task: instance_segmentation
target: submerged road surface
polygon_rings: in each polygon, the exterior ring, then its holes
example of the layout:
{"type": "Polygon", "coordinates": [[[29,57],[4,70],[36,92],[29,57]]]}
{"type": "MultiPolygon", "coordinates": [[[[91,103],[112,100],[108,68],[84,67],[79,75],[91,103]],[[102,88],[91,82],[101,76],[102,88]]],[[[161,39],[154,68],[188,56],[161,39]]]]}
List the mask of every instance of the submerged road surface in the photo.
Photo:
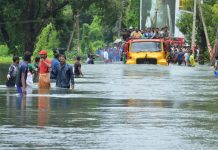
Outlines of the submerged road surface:
{"type": "MultiPolygon", "coordinates": [[[[97,64],[95,65],[83,65],[82,70],[84,74],[84,78],[76,78],[75,90],[58,89],[52,84],[51,90],[38,90],[36,84],[33,89],[33,93],[23,97],[18,96],[16,89],[12,88],[7,89],[4,85],[4,80],[1,73],[0,100],[0,149],[88,149],[128,150],[161,149],[173,150],[177,149],[181,150],[194,149],[217,150],[218,146],[218,78],[214,78],[213,71],[207,66],[198,66],[194,68],[173,65],[169,66],[142,65],[104,64],[97,64]]],[[[5,71],[0,67],[1,71],[5,71]]]]}

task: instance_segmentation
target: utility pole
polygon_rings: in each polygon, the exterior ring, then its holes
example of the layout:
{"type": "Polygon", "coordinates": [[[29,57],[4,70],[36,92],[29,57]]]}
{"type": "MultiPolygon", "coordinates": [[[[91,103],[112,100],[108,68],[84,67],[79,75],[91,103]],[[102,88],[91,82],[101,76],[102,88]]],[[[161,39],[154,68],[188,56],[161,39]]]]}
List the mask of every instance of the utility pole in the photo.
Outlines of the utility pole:
{"type": "Polygon", "coordinates": [[[194,0],[194,9],[193,20],[192,33],[192,39],[191,48],[193,53],[194,53],[195,43],[195,33],[196,19],[196,8],[197,0],[194,0]]]}
{"type": "Polygon", "coordinates": [[[140,0],[140,29],[142,29],[142,0],[140,0]]]}
{"type": "Polygon", "coordinates": [[[123,18],[123,13],[125,2],[125,0],[122,0],[121,4],[120,13],[118,21],[118,36],[117,34],[118,38],[120,38],[120,32],[123,18]]]}
{"type": "Polygon", "coordinates": [[[155,12],[155,26],[154,26],[156,29],[157,25],[157,17],[158,9],[156,5],[155,12]]]}
{"type": "Polygon", "coordinates": [[[212,51],[209,39],[207,30],[204,17],[203,14],[202,7],[201,6],[203,2],[202,0],[201,3],[198,1],[198,6],[200,13],[201,20],[202,22],[205,35],[208,49],[210,55],[210,59],[212,59],[212,51]]]}

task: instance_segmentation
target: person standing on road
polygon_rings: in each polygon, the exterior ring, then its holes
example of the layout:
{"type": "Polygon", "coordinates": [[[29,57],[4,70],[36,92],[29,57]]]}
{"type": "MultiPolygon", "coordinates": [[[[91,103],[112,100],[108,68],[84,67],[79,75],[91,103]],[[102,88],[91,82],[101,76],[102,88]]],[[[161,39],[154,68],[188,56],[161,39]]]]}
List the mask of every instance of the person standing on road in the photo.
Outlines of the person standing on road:
{"type": "Polygon", "coordinates": [[[105,48],[103,55],[104,61],[105,63],[109,63],[109,55],[107,50],[105,48]]]}
{"type": "Polygon", "coordinates": [[[54,71],[54,72],[57,76],[56,77],[56,86],[62,88],[67,88],[74,89],[74,80],[73,67],[70,65],[66,63],[66,56],[64,55],[60,55],[59,60],[60,60],[60,64],[54,71]]]}
{"type": "Polygon", "coordinates": [[[16,82],[17,69],[19,62],[19,57],[18,56],[14,56],[13,59],[13,64],[10,65],[7,76],[6,86],[9,87],[14,87],[16,82]]]}
{"type": "Polygon", "coordinates": [[[179,52],[177,58],[178,65],[181,65],[183,61],[183,55],[182,50],[179,50],[179,52]]]}
{"type": "Polygon", "coordinates": [[[189,56],[188,50],[186,50],[184,56],[184,61],[186,66],[190,65],[189,64],[188,58],[189,56]]]}
{"type": "Polygon", "coordinates": [[[122,57],[123,64],[126,64],[126,53],[123,49],[122,54],[121,58],[122,57]]]}
{"type": "Polygon", "coordinates": [[[28,68],[28,63],[32,62],[31,61],[31,55],[30,53],[26,53],[23,58],[24,62],[23,60],[20,64],[19,62],[18,71],[17,80],[16,84],[17,88],[19,94],[26,94],[26,83],[28,68]]]}
{"type": "Polygon", "coordinates": [[[47,57],[47,51],[45,50],[41,50],[39,54],[40,56],[39,71],[39,78],[38,87],[41,88],[47,89],[50,88],[50,76],[51,62],[47,57]]]}
{"type": "Polygon", "coordinates": [[[192,51],[190,51],[190,65],[191,67],[195,67],[195,62],[194,55],[192,51]]]}
{"type": "Polygon", "coordinates": [[[38,82],[39,74],[39,67],[40,57],[38,56],[36,57],[35,58],[35,64],[34,62],[35,71],[33,80],[34,82],[38,82]]]}
{"type": "Polygon", "coordinates": [[[34,75],[37,70],[33,64],[29,63],[28,66],[27,76],[26,83],[26,94],[32,94],[33,88],[33,79],[34,75]]]}
{"type": "Polygon", "coordinates": [[[59,58],[59,53],[60,52],[56,51],[54,53],[54,59],[52,60],[51,69],[50,77],[51,79],[55,79],[56,74],[55,76],[54,72],[55,68],[59,65],[60,65],[59,58]]]}
{"type": "Polygon", "coordinates": [[[81,60],[80,56],[77,56],[77,60],[74,64],[74,71],[75,77],[78,77],[76,78],[83,76],[81,69],[81,65],[80,60],[81,60]]]}

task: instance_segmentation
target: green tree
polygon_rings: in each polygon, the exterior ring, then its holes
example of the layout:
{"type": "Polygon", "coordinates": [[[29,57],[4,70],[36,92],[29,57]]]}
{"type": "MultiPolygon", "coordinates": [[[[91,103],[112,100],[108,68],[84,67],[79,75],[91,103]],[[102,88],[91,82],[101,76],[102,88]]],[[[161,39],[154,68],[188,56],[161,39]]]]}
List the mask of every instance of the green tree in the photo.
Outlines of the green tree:
{"type": "Polygon", "coordinates": [[[101,19],[97,16],[95,16],[93,21],[91,25],[90,26],[89,39],[90,37],[91,51],[95,52],[93,51],[95,51],[99,48],[102,48],[104,45],[103,30],[102,26],[101,25],[101,19]]]}
{"type": "Polygon", "coordinates": [[[81,49],[84,54],[88,52],[90,48],[90,43],[89,32],[90,28],[88,24],[84,23],[83,26],[82,33],[81,48],[81,49]]]}
{"type": "Polygon", "coordinates": [[[135,1],[137,0],[129,0],[129,2],[126,10],[124,23],[125,27],[129,27],[131,26],[135,27],[139,27],[139,22],[140,12],[139,10],[140,6],[140,2],[139,0],[135,1]]]}
{"type": "Polygon", "coordinates": [[[58,37],[58,33],[55,28],[53,24],[51,23],[49,24],[43,29],[41,33],[38,37],[38,42],[36,43],[35,52],[34,50],[34,55],[38,55],[38,52],[42,50],[42,49],[46,49],[48,52],[48,56],[50,57],[54,56],[53,55],[52,49],[54,48],[58,48],[60,46],[60,42],[58,37]]]}
{"type": "Polygon", "coordinates": [[[97,47],[106,45],[102,43],[109,43],[113,41],[115,36],[119,35],[120,28],[132,26],[138,26],[139,18],[139,1],[131,0],[60,0],[12,0],[2,0],[0,3],[0,44],[6,44],[11,52],[15,54],[27,51],[33,52],[35,47],[37,53],[40,42],[37,42],[41,36],[46,36],[38,34],[45,34],[41,32],[50,22],[55,29],[60,42],[57,44],[61,47],[66,48],[71,34],[75,29],[75,34],[72,38],[82,42],[80,46],[85,47],[84,52],[85,52],[90,48],[96,49],[97,47]],[[90,44],[84,46],[84,41],[90,40],[90,44]],[[80,26],[76,29],[74,25],[76,22],[80,26]],[[88,29],[88,24],[90,27],[90,31],[82,31],[88,29]],[[77,14],[79,14],[78,20],[75,20],[77,14]],[[81,37],[87,33],[88,37],[81,37]],[[97,17],[96,21],[93,16],[97,17]],[[87,24],[84,27],[83,24],[87,24]],[[97,20],[98,24],[95,23],[97,20]]]}
{"type": "MultiPolygon", "coordinates": [[[[203,5],[203,13],[207,27],[208,35],[212,46],[214,44],[217,26],[218,16],[218,4],[215,2],[218,2],[218,1],[213,0],[211,1],[206,1],[203,5]]],[[[191,42],[192,23],[192,14],[185,13],[180,16],[177,26],[184,35],[185,33],[186,38],[189,43],[191,42]]],[[[197,15],[196,32],[197,30],[196,37],[196,42],[200,49],[200,52],[202,60],[204,59],[203,56],[203,55],[206,51],[206,41],[204,32],[202,24],[202,22],[199,15],[200,14],[198,11],[197,15]]],[[[189,10],[192,10],[193,8],[193,0],[189,0],[188,3],[188,8],[185,9],[189,10]]]]}
{"type": "Polygon", "coordinates": [[[6,1],[0,1],[0,19],[1,25],[0,29],[1,35],[1,40],[5,42],[12,52],[12,53],[16,53],[21,50],[24,51],[28,51],[33,52],[35,44],[36,39],[42,29],[46,26],[48,22],[52,21],[63,7],[70,3],[70,0],[49,0],[45,1],[39,0],[8,0],[6,1]]]}

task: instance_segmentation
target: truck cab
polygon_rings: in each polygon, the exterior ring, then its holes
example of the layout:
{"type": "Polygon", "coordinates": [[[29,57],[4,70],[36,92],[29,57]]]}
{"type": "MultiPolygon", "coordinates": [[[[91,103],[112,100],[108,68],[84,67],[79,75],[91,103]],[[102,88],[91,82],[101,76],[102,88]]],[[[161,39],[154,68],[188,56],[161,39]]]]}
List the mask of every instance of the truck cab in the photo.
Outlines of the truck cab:
{"type": "Polygon", "coordinates": [[[166,48],[166,44],[165,44],[163,39],[131,39],[127,41],[124,46],[124,50],[127,58],[126,60],[126,64],[153,64],[168,65],[166,57],[166,52],[167,52],[166,48]]]}

